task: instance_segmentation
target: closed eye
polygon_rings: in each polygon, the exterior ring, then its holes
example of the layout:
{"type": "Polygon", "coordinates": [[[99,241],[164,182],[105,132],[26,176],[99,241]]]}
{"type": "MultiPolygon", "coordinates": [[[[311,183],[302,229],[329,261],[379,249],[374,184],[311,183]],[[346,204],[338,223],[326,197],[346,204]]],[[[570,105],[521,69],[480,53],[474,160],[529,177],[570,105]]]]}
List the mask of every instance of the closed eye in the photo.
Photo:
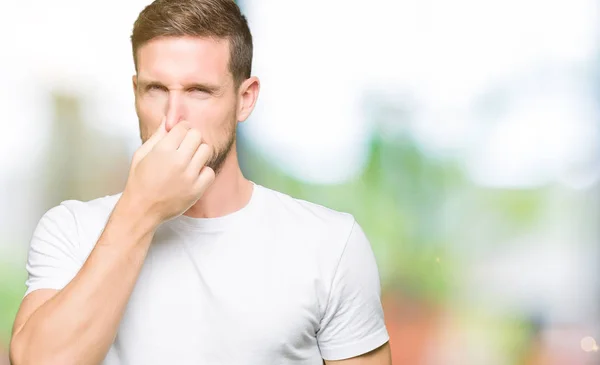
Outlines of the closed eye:
{"type": "Polygon", "coordinates": [[[188,92],[199,93],[207,93],[211,94],[213,92],[207,88],[199,87],[192,87],[187,89],[188,92]]]}
{"type": "Polygon", "coordinates": [[[165,91],[166,89],[167,88],[163,86],[158,84],[150,84],[145,87],[146,91],[165,91]]]}
{"type": "Polygon", "coordinates": [[[185,86],[187,87],[184,89],[189,93],[195,94],[201,96],[208,96],[206,95],[215,96],[221,94],[221,88],[217,85],[202,83],[192,83],[185,86]]]}

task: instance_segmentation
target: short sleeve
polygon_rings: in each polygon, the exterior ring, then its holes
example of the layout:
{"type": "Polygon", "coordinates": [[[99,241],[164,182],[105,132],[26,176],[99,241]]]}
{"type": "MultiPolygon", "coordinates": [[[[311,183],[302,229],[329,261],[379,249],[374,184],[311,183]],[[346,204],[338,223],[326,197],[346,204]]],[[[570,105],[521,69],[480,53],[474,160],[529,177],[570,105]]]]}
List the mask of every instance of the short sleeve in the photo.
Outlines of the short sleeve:
{"type": "Polygon", "coordinates": [[[25,296],[38,289],[53,289],[60,290],[70,282],[79,270],[82,264],[79,259],[78,251],[79,247],[77,229],[74,216],[68,208],[62,204],[52,208],[45,213],[39,221],[34,231],[30,242],[26,266],[28,275],[26,283],[27,288],[25,296]]]}
{"type": "Polygon", "coordinates": [[[335,273],[326,309],[317,332],[317,338],[322,357],[326,360],[340,360],[362,355],[381,346],[390,339],[385,325],[383,310],[381,302],[381,288],[378,267],[370,243],[358,223],[355,221],[335,273]]]}

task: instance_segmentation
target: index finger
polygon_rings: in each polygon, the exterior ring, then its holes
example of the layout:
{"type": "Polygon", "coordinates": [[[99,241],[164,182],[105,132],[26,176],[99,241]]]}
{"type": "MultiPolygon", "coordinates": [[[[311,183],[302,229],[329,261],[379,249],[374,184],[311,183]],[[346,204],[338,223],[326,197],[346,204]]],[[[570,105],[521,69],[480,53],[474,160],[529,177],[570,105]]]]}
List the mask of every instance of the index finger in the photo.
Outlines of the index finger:
{"type": "Polygon", "coordinates": [[[154,148],[155,145],[167,134],[165,126],[166,122],[166,117],[163,117],[161,123],[157,129],[147,141],[143,143],[140,147],[138,151],[144,155],[154,148]]]}
{"type": "Polygon", "coordinates": [[[166,135],[160,142],[160,145],[165,148],[170,150],[174,150],[178,149],[181,143],[184,139],[187,133],[191,128],[190,122],[185,121],[181,121],[174,126],[166,135]]]}

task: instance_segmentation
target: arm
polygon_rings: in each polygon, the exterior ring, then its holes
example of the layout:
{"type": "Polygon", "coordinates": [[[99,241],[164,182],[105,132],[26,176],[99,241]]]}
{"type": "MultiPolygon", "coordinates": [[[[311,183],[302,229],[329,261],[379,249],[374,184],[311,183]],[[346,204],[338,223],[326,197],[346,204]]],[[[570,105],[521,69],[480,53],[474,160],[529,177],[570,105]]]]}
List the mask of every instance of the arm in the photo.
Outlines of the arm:
{"type": "Polygon", "coordinates": [[[11,359],[13,364],[95,364],[100,363],[105,355],[114,337],[121,317],[142,265],[156,226],[143,217],[142,212],[136,211],[127,199],[123,197],[118,203],[93,251],[74,279],[63,289],[59,291],[48,289],[35,291],[26,296],[17,315],[15,322],[11,344],[11,359]]]}
{"type": "Polygon", "coordinates": [[[325,365],[392,365],[391,352],[389,342],[382,346],[370,352],[353,358],[342,360],[335,360],[325,361],[325,365]]]}
{"type": "MultiPolygon", "coordinates": [[[[115,207],[97,243],[85,262],[70,282],[59,290],[50,287],[32,292],[26,296],[19,310],[14,326],[10,349],[11,363],[15,365],[40,364],[80,365],[97,364],[103,360],[116,334],[119,323],[142,266],[155,230],[160,223],[182,213],[197,201],[214,179],[214,171],[204,166],[212,151],[206,144],[202,144],[199,133],[190,129],[189,123],[180,122],[167,134],[163,122],[156,132],[135,154],[126,187],[115,207]]],[[[57,249],[51,263],[46,266],[51,269],[68,264],[67,259],[59,255],[67,245],[61,231],[62,227],[54,227],[52,231],[60,234],[46,236],[35,243],[40,247],[51,246],[57,249]]]]}

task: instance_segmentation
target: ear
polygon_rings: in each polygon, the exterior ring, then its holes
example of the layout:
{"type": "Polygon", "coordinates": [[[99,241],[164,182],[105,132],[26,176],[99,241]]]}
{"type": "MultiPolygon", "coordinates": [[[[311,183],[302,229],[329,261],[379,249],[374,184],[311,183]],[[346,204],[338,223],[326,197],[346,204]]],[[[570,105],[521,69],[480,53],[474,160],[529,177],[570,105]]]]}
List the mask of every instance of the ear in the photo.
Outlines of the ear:
{"type": "Polygon", "coordinates": [[[134,95],[137,94],[137,75],[133,75],[132,78],[132,83],[134,94],[134,95]]]}
{"type": "Polygon", "coordinates": [[[239,88],[239,94],[237,110],[237,121],[242,122],[246,120],[249,117],[253,110],[257,101],[260,88],[260,80],[256,77],[250,77],[241,84],[239,88]]]}

